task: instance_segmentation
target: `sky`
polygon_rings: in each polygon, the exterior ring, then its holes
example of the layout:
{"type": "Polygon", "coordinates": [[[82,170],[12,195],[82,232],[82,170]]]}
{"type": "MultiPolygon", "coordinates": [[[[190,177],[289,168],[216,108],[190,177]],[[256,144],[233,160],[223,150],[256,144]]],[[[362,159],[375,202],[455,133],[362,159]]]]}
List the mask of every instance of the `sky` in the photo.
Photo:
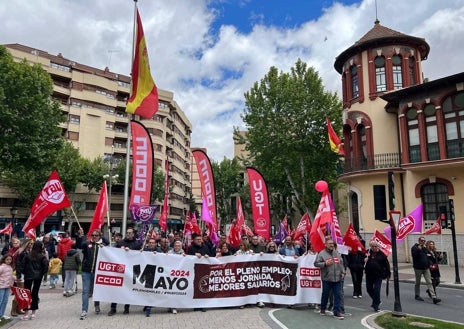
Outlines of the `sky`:
{"type": "MultiPolygon", "coordinates": [[[[335,58],[343,51],[351,46],[372,28],[377,17],[382,25],[406,34],[426,39],[431,48],[428,59],[422,63],[424,77],[433,80],[464,71],[464,0],[421,0],[418,7],[415,1],[393,0],[376,0],[285,0],[138,0],[138,6],[144,28],[152,75],[158,87],[174,93],[174,99],[193,124],[191,146],[207,148],[208,156],[215,161],[233,157],[233,128],[246,129],[241,117],[244,109],[244,93],[264,77],[272,66],[283,72],[289,72],[299,58],[318,71],[326,90],[336,92],[341,98],[341,77],[333,67],[335,58]]],[[[130,75],[134,2],[130,0],[9,0],[0,2],[0,44],[19,43],[56,55],[61,52],[65,58],[102,69],[108,67],[113,72],[130,75]]]]}

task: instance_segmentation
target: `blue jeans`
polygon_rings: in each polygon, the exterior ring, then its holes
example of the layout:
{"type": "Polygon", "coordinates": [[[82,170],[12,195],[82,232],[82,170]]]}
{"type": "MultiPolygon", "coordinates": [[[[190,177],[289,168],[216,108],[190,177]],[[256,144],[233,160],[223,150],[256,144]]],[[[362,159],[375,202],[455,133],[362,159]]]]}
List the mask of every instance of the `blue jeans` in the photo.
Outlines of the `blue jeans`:
{"type": "Polygon", "coordinates": [[[10,294],[10,289],[8,288],[1,288],[0,291],[0,317],[4,315],[5,315],[5,313],[6,307],[8,303],[8,299],[10,294]]]}
{"type": "Polygon", "coordinates": [[[342,283],[341,281],[335,282],[326,281],[322,281],[322,287],[321,306],[321,310],[325,311],[325,309],[327,305],[330,293],[331,292],[333,293],[334,301],[334,305],[333,310],[335,315],[341,313],[341,287],[342,283]]]}
{"type": "MultiPolygon", "coordinates": [[[[94,280],[94,273],[86,272],[82,272],[82,286],[83,284],[82,291],[82,311],[84,311],[88,312],[89,298],[89,292],[94,280]]],[[[94,306],[98,306],[100,305],[100,301],[94,301],[94,306]]]]}
{"type": "Polygon", "coordinates": [[[382,278],[379,277],[375,278],[371,278],[367,276],[366,277],[366,290],[372,300],[372,306],[376,312],[379,308],[380,302],[380,297],[382,281],[382,278]]]}

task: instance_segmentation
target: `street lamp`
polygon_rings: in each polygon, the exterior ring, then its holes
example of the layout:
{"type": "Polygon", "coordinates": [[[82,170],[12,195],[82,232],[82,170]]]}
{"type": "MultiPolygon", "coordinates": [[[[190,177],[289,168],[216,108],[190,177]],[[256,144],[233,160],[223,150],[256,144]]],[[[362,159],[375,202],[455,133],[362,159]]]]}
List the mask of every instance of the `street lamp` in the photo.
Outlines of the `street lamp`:
{"type": "Polygon", "coordinates": [[[402,317],[405,315],[402,313],[402,309],[400,299],[399,286],[398,265],[397,250],[396,239],[397,227],[399,220],[401,217],[401,211],[389,210],[389,218],[390,216],[389,222],[391,229],[392,256],[393,268],[394,292],[395,297],[394,306],[394,310],[392,313],[393,316],[402,317]]]}
{"type": "Polygon", "coordinates": [[[18,213],[18,209],[14,206],[10,208],[10,212],[12,219],[12,225],[16,226],[15,219],[15,218],[18,213]]]}

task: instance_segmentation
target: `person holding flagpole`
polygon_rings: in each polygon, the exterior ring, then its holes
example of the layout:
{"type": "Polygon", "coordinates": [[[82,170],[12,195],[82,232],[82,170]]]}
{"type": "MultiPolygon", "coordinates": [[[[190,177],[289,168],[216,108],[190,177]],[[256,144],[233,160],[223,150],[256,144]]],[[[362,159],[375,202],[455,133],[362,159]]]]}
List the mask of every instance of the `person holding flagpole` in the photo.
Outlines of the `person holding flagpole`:
{"type": "MultiPolygon", "coordinates": [[[[93,284],[94,280],[96,265],[99,249],[110,244],[102,235],[102,231],[95,229],[90,232],[90,241],[87,240],[87,235],[85,235],[83,229],[80,227],[78,234],[76,245],[82,249],[83,260],[82,261],[82,309],[80,319],[82,320],[86,319],[88,313],[89,297],[89,293],[93,284]]],[[[94,300],[95,313],[100,314],[100,302],[94,300]]]]}

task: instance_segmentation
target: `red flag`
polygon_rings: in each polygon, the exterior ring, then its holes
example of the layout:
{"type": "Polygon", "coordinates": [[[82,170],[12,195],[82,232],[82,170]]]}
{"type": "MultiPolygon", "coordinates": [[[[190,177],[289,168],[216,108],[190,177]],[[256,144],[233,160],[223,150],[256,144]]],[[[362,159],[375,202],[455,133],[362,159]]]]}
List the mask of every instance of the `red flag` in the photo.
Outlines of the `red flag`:
{"type": "Polygon", "coordinates": [[[158,109],[158,93],[157,88],[151,75],[150,70],[148,55],[141,19],[137,8],[137,26],[136,24],[137,33],[135,45],[135,51],[133,60],[131,73],[132,77],[131,94],[126,107],[126,112],[138,115],[144,118],[149,119],[154,116],[158,109]]]}
{"type": "Polygon", "coordinates": [[[11,222],[4,228],[5,229],[0,230],[0,234],[8,234],[10,237],[12,234],[13,228],[11,222]]]}
{"type": "Polygon", "coordinates": [[[133,160],[132,179],[132,183],[130,204],[147,205],[151,203],[153,167],[153,145],[150,134],[144,125],[137,121],[132,120],[131,123],[132,153],[133,160]]]}
{"type": "Polygon", "coordinates": [[[383,235],[378,231],[376,230],[370,241],[376,241],[378,244],[381,251],[388,257],[392,252],[392,247],[391,242],[387,237],[383,235]]]}
{"type": "Polygon", "coordinates": [[[196,215],[195,211],[192,215],[192,219],[193,231],[194,233],[201,234],[201,229],[199,228],[196,216],[196,215]]]}
{"type": "Polygon", "coordinates": [[[245,223],[244,223],[241,230],[242,234],[244,234],[248,236],[253,236],[254,234],[250,227],[245,223]]]}
{"type": "Polygon", "coordinates": [[[351,248],[351,252],[355,253],[360,249],[362,252],[367,253],[367,251],[360,241],[358,236],[355,231],[352,223],[350,223],[345,234],[343,238],[343,241],[345,245],[351,248]]]}
{"type": "Polygon", "coordinates": [[[32,301],[30,290],[25,288],[21,288],[16,286],[10,286],[10,288],[16,299],[18,306],[19,309],[26,309],[30,308],[32,301]]]}
{"type": "Polygon", "coordinates": [[[105,180],[103,182],[99,197],[95,211],[93,217],[88,233],[88,238],[90,242],[91,237],[91,233],[95,230],[100,230],[103,225],[105,221],[105,215],[108,215],[108,202],[107,185],[105,180]]]}
{"type": "Polygon", "coordinates": [[[31,213],[22,230],[27,234],[28,231],[36,227],[49,215],[61,209],[72,206],[71,205],[57,172],[53,170],[47,182],[40,193],[35,200],[31,209],[31,213]]]}
{"type": "Polygon", "coordinates": [[[261,173],[257,170],[248,166],[247,170],[247,174],[249,179],[250,195],[254,227],[255,233],[260,236],[267,240],[269,239],[270,235],[270,221],[269,202],[267,185],[261,173]]]}
{"type": "Polygon", "coordinates": [[[201,234],[201,230],[199,228],[195,217],[195,213],[191,214],[193,215],[191,217],[189,212],[187,214],[184,227],[184,235],[187,234],[193,234],[191,233],[201,234]]]}
{"type": "Polygon", "coordinates": [[[434,234],[432,233],[442,234],[441,218],[439,216],[436,221],[432,226],[430,229],[426,230],[423,234],[425,235],[434,234]]]}
{"type": "Polygon", "coordinates": [[[240,196],[237,197],[236,210],[237,217],[236,219],[236,223],[240,228],[245,222],[244,215],[240,196]]]}
{"type": "Polygon", "coordinates": [[[236,248],[240,245],[241,239],[241,233],[240,235],[241,230],[241,226],[239,226],[237,220],[234,220],[231,225],[227,236],[227,242],[231,244],[234,248],[236,248]]]}
{"type": "Polygon", "coordinates": [[[330,121],[328,117],[326,119],[328,132],[328,136],[331,149],[331,150],[340,155],[345,155],[344,152],[340,138],[338,136],[333,129],[330,121]]]}
{"type": "Polygon", "coordinates": [[[166,158],[165,165],[166,174],[165,177],[165,193],[162,212],[159,221],[159,225],[162,231],[166,231],[167,227],[168,215],[168,210],[169,190],[169,162],[166,158]]]}
{"type": "Polygon", "coordinates": [[[312,247],[315,252],[319,252],[325,248],[325,240],[326,232],[325,223],[331,223],[333,218],[328,196],[329,196],[328,191],[324,191],[322,196],[320,202],[315,218],[314,222],[311,228],[310,235],[310,239],[312,247]]]}
{"type": "Polygon", "coordinates": [[[294,233],[294,237],[293,235],[294,240],[298,240],[302,237],[306,235],[307,233],[309,234],[311,229],[310,220],[308,213],[305,213],[300,220],[300,221],[294,233]]]}

